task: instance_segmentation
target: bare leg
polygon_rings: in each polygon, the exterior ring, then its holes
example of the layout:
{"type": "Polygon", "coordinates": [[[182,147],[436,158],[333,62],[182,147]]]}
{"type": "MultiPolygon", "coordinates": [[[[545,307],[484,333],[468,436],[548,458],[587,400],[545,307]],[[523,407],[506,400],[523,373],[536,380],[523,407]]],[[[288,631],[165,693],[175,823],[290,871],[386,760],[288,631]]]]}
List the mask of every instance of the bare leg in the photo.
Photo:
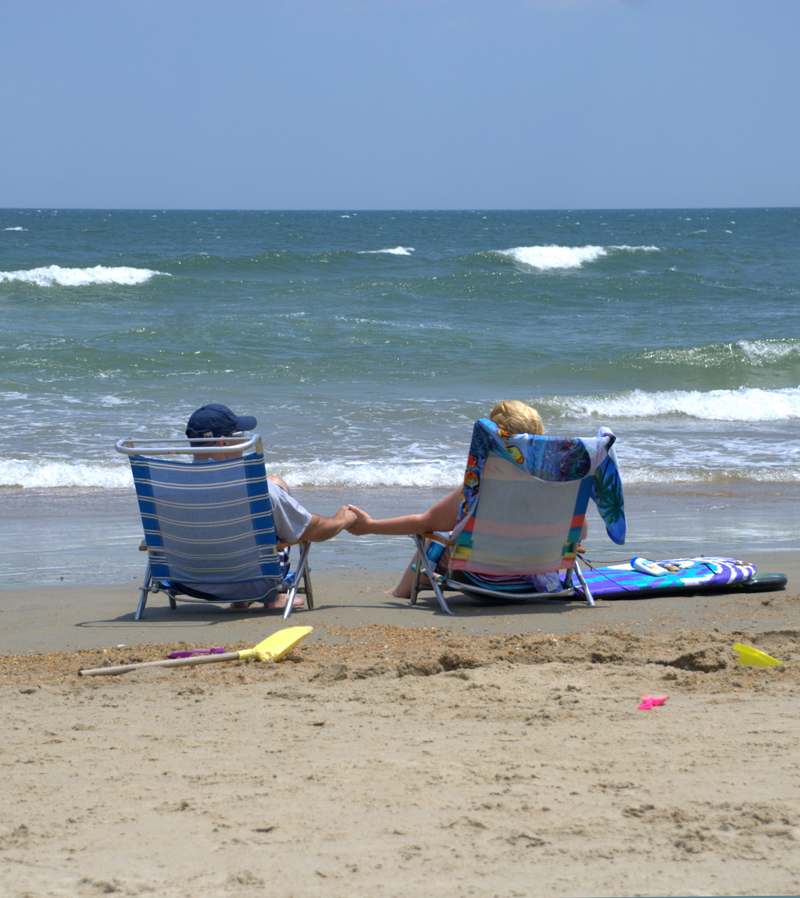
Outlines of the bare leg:
{"type": "Polygon", "coordinates": [[[415,572],[411,563],[405,568],[400,580],[390,593],[392,596],[400,598],[410,598],[415,572]]]}
{"type": "MultiPolygon", "coordinates": [[[[395,597],[402,598],[410,598],[413,584],[413,580],[416,573],[413,566],[416,555],[416,553],[410,564],[406,567],[400,580],[395,587],[391,590],[389,594],[395,597]]],[[[430,580],[423,571],[420,581],[420,587],[425,588],[430,586],[430,580]]]]}
{"type": "Polygon", "coordinates": [[[289,487],[285,480],[278,474],[271,473],[267,477],[268,481],[272,482],[276,484],[282,488],[285,492],[290,493],[289,487]]]}

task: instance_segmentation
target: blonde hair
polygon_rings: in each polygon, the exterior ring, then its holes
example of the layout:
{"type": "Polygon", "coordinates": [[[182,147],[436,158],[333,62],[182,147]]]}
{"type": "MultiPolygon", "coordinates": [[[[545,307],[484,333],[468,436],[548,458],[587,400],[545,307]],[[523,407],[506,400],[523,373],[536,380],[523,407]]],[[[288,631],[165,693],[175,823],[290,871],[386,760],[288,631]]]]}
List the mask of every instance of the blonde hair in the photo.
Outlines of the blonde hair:
{"type": "Polygon", "coordinates": [[[544,433],[544,426],[541,418],[537,410],[523,402],[518,400],[504,400],[497,403],[490,413],[489,418],[500,427],[512,434],[526,433],[539,435],[544,433]]]}

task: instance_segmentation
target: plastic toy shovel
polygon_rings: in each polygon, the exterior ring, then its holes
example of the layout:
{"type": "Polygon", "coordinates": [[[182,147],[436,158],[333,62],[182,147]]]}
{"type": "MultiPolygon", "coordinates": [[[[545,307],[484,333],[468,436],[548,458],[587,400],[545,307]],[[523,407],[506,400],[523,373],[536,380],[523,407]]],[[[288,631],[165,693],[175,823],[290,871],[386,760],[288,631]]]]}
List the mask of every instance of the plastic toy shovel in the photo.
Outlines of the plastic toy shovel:
{"type": "Polygon", "coordinates": [[[282,629],[269,636],[252,648],[231,652],[227,652],[181,658],[159,660],[78,670],[80,676],[103,675],[114,675],[149,667],[172,667],[213,663],[226,661],[254,659],[260,661],[278,661],[314,629],[309,626],[296,626],[282,629]]]}
{"type": "Polygon", "coordinates": [[[742,643],[736,643],[731,647],[737,655],[739,663],[744,666],[765,667],[769,667],[780,666],[783,662],[756,648],[742,643]]]}

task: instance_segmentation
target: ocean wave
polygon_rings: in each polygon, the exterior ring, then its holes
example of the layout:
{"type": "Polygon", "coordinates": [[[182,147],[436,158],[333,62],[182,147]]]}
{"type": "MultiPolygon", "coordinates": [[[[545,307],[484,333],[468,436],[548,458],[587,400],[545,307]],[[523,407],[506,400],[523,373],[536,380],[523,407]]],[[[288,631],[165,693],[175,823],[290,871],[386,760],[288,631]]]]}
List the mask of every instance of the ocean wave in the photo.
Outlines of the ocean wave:
{"type": "Polygon", "coordinates": [[[0,460],[0,487],[13,487],[29,489],[75,488],[132,489],[131,471],[129,465],[104,465],[78,462],[25,460],[12,458],[0,460]]]}
{"type": "MultiPolygon", "coordinates": [[[[303,463],[272,463],[269,468],[278,472],[296,489],[330,488],[357,489],[403,488],[447,491],[459,486],[464,468],[464,457],[460,456],[442,460],[387,460],[379,461],[316,460],[303,463]]],[[[0,488],[97,490],[133,490],[130,469],[127,464],[104,464],[7,459],[0,462],[0,488]]],[[[783,483],[800,483],[800,468],[793,465],[768,466],[746,465],[739,468],[701,466],[688,464],[679,466],[650,464],[644,465],[622,457],[620,461],[626,485],[691,484],[719,484],[739,482],[783,483]]]]}
{"type": "Polygon", "coordinates": [[[759,368],[784,365],[785,363],[800,362],[800,339],[771,338],[759,340],[741,340],[729,343],[711,344],[694,347],[661,348],[642,352],[637,358],[650,364],[661,365],[686,365],[691,367],[716,368],[738,366],[759,368]]]}
{"type": "Polygon", "coordinates": [[[405,256],[409,256],[415,251],[415,247],[395,246],[397,247],[374,250],[363,250],[358,252],[358,254],[388,254],[405,256]]]}
{"type": "Polygon", "coordinates": [[[10,271],[0,271],[0,283],[14,281],[43,287],[60,286],[78,287],[93,285],[116,285],[133,286],[142,284],[157,276],[172,276],[164,272],[123,266],[118,267],[96,266],[88,268],[69,268],[55,265],[26,270],[10,271]]]}
{"type": "Polygon", "coordinates": [[[581,268],[584,264],[593,262],[614,252],[660,252],[659,247],[648,245],[639,246],[623,245],[601,246],[595,245],[573,246],[550,245],[521,246],[508,249],[495,251],[498,255],[510,258],[522,266],[542,271],[556,269],[572,269],[581,268]]]}
{"type": "Polygon", "coordinates": [[[800,387],[769,390],[744,387],[730,390],[690,391],[660,391],[650,392],[635,390],[608,397],[561,398],[553,402],[562,413],[579,416],[586,415],[608,418],[647,418],[676,415],[706,420],[751,422],[788,420],[800,418],[800,387]]]}
{"type": "MultiPolygon", "coordinates": [[[[460,454],[458,458],[430,460],[386,460],[382,462],[350,460],[314,460],[301,463],[287,463],[277,460],[270,462],[269,469],[277,471],[294,487],[386,487],[451,488],[457,486],[463,473],[464,459],[460,454]]],[[[34,489],[71,488],[133,489],[130,468],[125,464],[106,465],[80,462],[12,459],[0,460],[0,487],[34,489]]]]}
{"type": "Polygon", "coordinates": [[[318,459],[301,463],[285,463],[277,461],[270,467],[281,474],[292,486],[321,487],[341,486],[366,488],[381,487],[452,488],[458,485],[463,474],[464,458],[460,455],[456,458],[431,460],[413,459],[376,461],[372,460],[333,460],[327,461],[318,459]]]}
{"type": "Polygon", "coordinates": [[[612,245],[607,248],[613,251],[628,252],[661,252],[661,248],[654,245],[624,245],[612,245]]]}
{"type": "Polygon", "coordinates": [[[629,485],[690,484],[706,485],[745,483],[800,483],[800,469],[787,465],[779,467],[757,467],[737,469],[715,469],[682,467],[678,468],[658,467],[637,467],[625,464],[622,472],[625,485],[629,485]]]}

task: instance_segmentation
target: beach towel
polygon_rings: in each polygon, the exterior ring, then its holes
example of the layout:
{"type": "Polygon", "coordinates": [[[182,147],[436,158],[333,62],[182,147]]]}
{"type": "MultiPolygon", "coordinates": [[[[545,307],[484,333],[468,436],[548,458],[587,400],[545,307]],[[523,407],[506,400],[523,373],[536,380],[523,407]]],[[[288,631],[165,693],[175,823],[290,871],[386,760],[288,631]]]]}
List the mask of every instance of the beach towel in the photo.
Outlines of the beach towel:
{"type": "Polygon", "coordinates": [[[572,566],[583,531],[588,498],[594,500],[610,538],[617,543],[624,543],[626,530],[622,485],[613,448],[615,437],[607,427],[600,428],[595,437],[586,439],[524,434],[511,435],[485,417],[474,424],[457,524],[454,530],[450,569],[505,577],[528,577],[572,566]],[[482,492],[482,484],[492,482],[492,489],[482,492]]]}

